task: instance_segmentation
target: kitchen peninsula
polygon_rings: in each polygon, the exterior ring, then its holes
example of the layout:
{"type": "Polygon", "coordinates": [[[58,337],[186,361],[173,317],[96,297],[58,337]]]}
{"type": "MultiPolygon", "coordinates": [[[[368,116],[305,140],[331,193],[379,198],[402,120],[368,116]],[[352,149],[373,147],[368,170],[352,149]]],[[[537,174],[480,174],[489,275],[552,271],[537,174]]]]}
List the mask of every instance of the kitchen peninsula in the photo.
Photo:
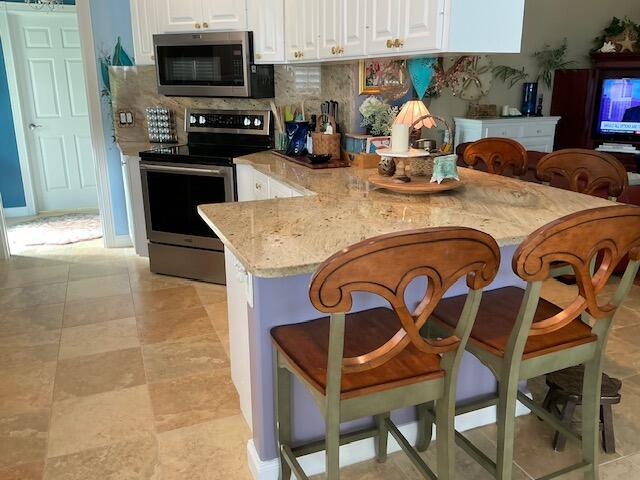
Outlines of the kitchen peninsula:
{"type": "MultiPolygon", "coordinates": [[[[314,171],[291,163],[271,153],[265,152],[236,159],[239,200],[261,198],[265,200],[200,206],[199,213],[226,246],[226,256],[233,381],[239,390],[243,413],[253,431],[253,438],[249,443],[249,464],[256,478],[269,478],[277,468],[275,434],[270,330],[273,326],[302,322],[323,316],[310,303],[307,290],[311,274],[321,262],[344,247],[377,235],[418,228],[442,226],[463,226],[475,228],[493,236],[501,247],[501,267],[491,289],[524,283],[511,271],[511,258],[517,245],[537,228],[566,214],[612,204],[606,200],[545,186],[467,169],[459,169],[464,186],[454,191],[424,196],[399,195],[372,188],[367,180],[375,171],[349,168],[314,171]]],[[[324,431],[322,419],[311,398],[300,384],[294,386],[294,437],[299,440],[321,439],[324,431]]],[[[468,354],[463,361],[458,382],[458,400],[464,401],[492,394],[496,386],[493,374],[468,354]]],[[[374,456],[373,443],[370,439],[347,446],[343,461],[353,463],[374,456]]],[[[494,422],[493,409],[489,408],[473,415],[461,417],[460,430],[494,422]]],[[[409,438],[415,438],[412,410],[393,413],[394,420],[409,438]]],[[[354,312],[381,305],[380,299],[361,294],[354,298],[354,312]]],[[[424,293],[425,285],[415,282],[407,292],[417,304],[424,293]]],[[[322,455],[303,464],[310,475],[324,466],[322,455]]],[[[463,293],[467,285],[457,285],[449,291],[450,296],[463,293]]],[[[363,421],[343,425],[345,430],[362,427],[363,421]]]]}

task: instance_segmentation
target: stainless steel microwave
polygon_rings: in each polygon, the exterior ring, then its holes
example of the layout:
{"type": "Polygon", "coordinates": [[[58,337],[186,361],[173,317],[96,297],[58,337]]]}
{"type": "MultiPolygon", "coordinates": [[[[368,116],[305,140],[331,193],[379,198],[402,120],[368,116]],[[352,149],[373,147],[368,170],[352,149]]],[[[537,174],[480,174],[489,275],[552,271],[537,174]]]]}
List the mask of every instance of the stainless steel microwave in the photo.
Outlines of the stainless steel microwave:
{"type": "Polygon", "coordinates": [[[256,98],[274,98],[274,74],[273,65],[254,65],[253,59],[252,32],[208,32],[201,33],[159,34],[153,36],[155,53],[158,88],[158,93],[170,96],[233,97],[256,98]]]}

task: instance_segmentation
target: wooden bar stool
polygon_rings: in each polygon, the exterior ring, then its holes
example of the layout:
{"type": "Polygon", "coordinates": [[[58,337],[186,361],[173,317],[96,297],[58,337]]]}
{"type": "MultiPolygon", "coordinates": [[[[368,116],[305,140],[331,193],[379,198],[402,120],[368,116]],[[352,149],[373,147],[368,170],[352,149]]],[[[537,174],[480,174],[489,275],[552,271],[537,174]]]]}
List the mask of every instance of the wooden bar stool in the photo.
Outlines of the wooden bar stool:
{"type": "MultiPolygon", "coordinates": [[[[583,366],[576,366],[546,375],[546,382],[549,390],[542,404],[543,408],[559,417],[566,427],[570,428],[576,408],[582,404],[582,397],[584,370],[583,366]]],[[[600,406],[600,429],[602,448],[605,453],[615,453],[615,441],[612,406],[620,403],[621,399],[620,391],[622,386],[622,380],[610,377],[603,372],[601,383],[600,406]]],[[[557,451],[563,451],[566,443],[566,437],[560,432],[556,432],[553,442],[553,448],[557,451]]]]}
{"type": "Polygon", "coordinates": [[[486,172],[501,175],[507,175],[510,170],[514,176],[519,177],[525,175],[527,170],[527,153],[525,149],[521,144],[514,140],[505,138],[488,137],[472,143],[465,148],[463,156],[463,161],[469,168],[473,168],[480,162],[486,166],[486,172]]]}
{"type": "Polygon", "coordinates": [[[537,164],[536,175],[539,180],[548,185],[552,185],[557,176],[565,182],[558,185],[569,190],[590,195],[596,194],[600,191],[606,192],[610,200],[616,201],[628,187],[628,176],[625,168],[621,162],[608,153],[585,149],[566,149],[553,152],[543,157],[537,164]]]}
{"type": "MultiPolygon", "coordinates": [[[[535,231],[517,249],[513,258],[513,271],[528,284],[525,290],[513,287],[485,292],[468,344],[466,348],[492,370],[499,384],[497,400],[498,418],[497,459],[495,463],[464,437],[456,432],[457,443],[467,451],[486,469],[500,480],[510,479],[512,475],[516,399],[568,438],[580,440],[579,436],[558,419],[518,390],[518,382],[569,367],[584,364],[582,428],[582,461],[557,473],[558,475],[581,470],[586,479],[598,479],[599,427],[599,406],[601,386],[601,366],[607,338],[615,312],[631,287],[640,263],[640,208],[620,205],[589,210],[566,216],[535,231]],[[552,265],[556,262],[564,262],[572,266],[580,292],[565,310],[539,297],[543,282],[551,276],[552,265]],[[598,297],[618,262],[627,254],[631,258],[624,275],[610,303],[601,304],[598,297]],[[593,274],[592,259],[600,253],[602,261],[593,274]]],[[[432,324],[445,335],[457,326],[456,312],[460,310],[465,299],[457,297],[441,301],[434,312],[432,324]]],[[[487,405],[487,400],[475,405],[465,406],[465,411],[471,411],[487,405]]],[[[556,474],[550,474],[547,478],[556,478],[556,474]]]]}
{"type": "Polygon", "coordinates": [[[330,317],[272,329],[276,391],[276,414],[281,480],[289,480],[293,471],[298,480],[307,479],[296,457],[326,449],[327,479],[339,480],[339,445],[375,436],[378,461],[386,460],[388,432],[392,434],[426,478],[435,478],[433,473],[390,420],[389,411],[418,404],[420,430],[417,449],[426,449],[430,440],[430,426],[426,418],[427,403],[436,401],[438,479],[452,479],[454,467],[454,442],[453,433],[456,375],[481,297],[482,289],[490,283],[497,273],[500,261],[499,248],[491,236],[476,230],[461,227],[425,229],[381,236],[361,242],[343,250],[325,261],[314,274],[309,291],[311,303],[321,312],[329,313],[330,317]],[[291,437],[291,375],[297,377],[310,392],[325,419],[326,440],[294,447],[291,437]],[[443,295],[457,280],[465,277],[469,289],[457,326],[447,338],[431,341],[423,338],[420,332],[443,295]],[[391,308],[377,308],[351,314],[353,292],[370,292],[389,302],[391,308]],[[411,312],[405,303],[405,291],[414,279],[426,276],[428,283],[425,294],[415,311],[411,312]],[[374,415],[375,427],[340,436],[340,423],[374,415]]]}

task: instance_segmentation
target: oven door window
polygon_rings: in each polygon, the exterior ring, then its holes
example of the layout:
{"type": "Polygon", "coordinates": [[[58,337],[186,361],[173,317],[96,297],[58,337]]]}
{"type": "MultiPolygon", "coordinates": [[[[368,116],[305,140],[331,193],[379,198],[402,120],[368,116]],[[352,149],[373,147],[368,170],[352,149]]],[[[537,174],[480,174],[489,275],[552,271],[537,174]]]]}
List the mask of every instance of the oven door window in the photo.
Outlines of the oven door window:
{"type": "Polygon", "coordinates": [[[228,44],[223,45],[164,46],[158,46],[158,72],[161,85],[170,86],[188,85],[193,86],[222,86],[241,87],[245,85],[243,44],[228,44]]]}
{"type": "Polygon", "coordinates": [[[211,230],[198,214],[197,207],[202,204],[221,203],[232,200],[225,197],[225,177],[188,174],[180,174],[156,171],[146,171],[150,220],[152,231],[190,236],[217,238],[211,230]]]}

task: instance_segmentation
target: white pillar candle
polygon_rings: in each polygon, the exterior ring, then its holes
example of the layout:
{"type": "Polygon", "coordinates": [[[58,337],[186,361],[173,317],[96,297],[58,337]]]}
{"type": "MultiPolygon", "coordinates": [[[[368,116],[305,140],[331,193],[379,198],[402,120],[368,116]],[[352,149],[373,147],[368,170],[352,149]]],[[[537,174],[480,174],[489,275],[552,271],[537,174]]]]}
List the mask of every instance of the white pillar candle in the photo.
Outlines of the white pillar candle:
{"type": "Polygon", "coordinates": [[[391,140],[392,146],[392,152],[403,153],[407,151],[409,146],[409,125],[405,124],[393,124],[392,129],[392,136],[391,140]]]}

